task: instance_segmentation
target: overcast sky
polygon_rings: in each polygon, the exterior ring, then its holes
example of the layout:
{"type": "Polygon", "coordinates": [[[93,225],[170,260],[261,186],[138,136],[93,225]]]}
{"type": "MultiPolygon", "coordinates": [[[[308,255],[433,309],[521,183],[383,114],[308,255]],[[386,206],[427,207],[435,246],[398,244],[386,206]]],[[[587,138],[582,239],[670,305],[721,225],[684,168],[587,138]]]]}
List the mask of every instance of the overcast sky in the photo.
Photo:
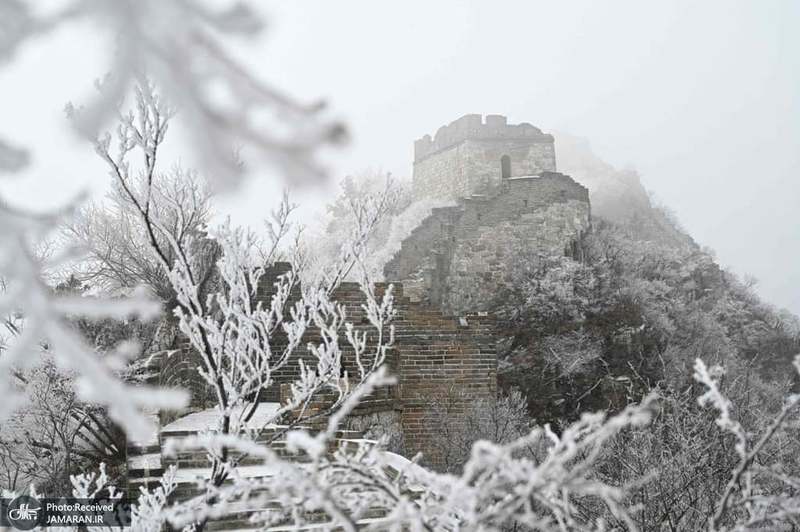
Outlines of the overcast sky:
{"type": "MultiPolygon", "coordinates": [[[[303,99],[326,98],[333,112],[349,124],[354,142],[329,160],[333,177],[372,167],[410,176],[413,140],[466,113],[505,113],[511,122],[528,121],[546,131],[562,131],[588,138],[596,154],[616,166],[637,168],[647,189],[673,210],[697,242],[715,249],[720,262],[740,274],[749,273],[759,279],[761,292],[768,301],[800,314],[800,98],[800,1],[641,2],[427,1],[299,1],[264,3],[270,27],[263,38],[240,47],[243,59],[266,80],[303,99]]],[[[100,194],[108,180],[89,148],[66,130],[62,110],[67,100],[78,102],[91,92],[92,81],[101,75],[108,51],[101,48],[92,28],[72,29],[26,47],[14,63],[0,71],[0,133],[29,145],[41,146],[32,169],[0,189],[22,204],[41,207],[57,204],[86,188],[100,194]]],[[[268,175],[235,197],[226,199],[221,209],[245,224],[263,217],[279,189],[268,175]]]]}

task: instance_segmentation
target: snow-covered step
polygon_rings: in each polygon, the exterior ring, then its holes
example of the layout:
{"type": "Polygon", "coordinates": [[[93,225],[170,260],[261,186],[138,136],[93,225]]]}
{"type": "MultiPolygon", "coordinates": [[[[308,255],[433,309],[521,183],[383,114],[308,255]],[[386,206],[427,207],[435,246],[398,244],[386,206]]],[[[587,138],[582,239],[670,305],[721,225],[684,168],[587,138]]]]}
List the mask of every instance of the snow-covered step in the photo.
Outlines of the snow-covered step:
{"type": "MultiPolygon", "coordinates": [[[[217,427],[220,414],[218,410],[214,409],[208,409],[189,414],[174,421],[163,427],[161,431],[162,434],[180,435],[195,434],[204,431],[214,429],[217,427]]],[[[247,423],[247,427],[252,429],[267,428],[273,428],[277,426],[272,421],[280,407],[280,403],[268,402],[259,404],[255,412],[247,423]]],[[[242,410],[238,409],[232,412],[231,416],[238,417],[242,410]]]]}
{"type": "Polygon", "coordinates": [[[128,475],[130,479],[136,478],[153,477],[157,477],[162,475],[164,471],[164,467],[162,463],[162,458],[160,452],[155,452],[138,455],[128,456],[128,475]]]}

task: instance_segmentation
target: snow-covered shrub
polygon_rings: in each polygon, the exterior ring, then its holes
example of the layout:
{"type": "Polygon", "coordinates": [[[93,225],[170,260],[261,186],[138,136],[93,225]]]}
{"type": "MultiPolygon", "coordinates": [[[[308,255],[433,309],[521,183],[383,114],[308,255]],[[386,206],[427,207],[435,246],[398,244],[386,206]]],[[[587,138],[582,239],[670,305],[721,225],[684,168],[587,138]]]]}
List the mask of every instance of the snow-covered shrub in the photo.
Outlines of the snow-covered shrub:
{"type": "MultiPolygon", "coordinates": [[[[128,195],[118,183],[114,182],[104,201],[88,203],[80,208],[63,230],[63,238],[70,244],[78,247],[83,253],[73,266],[72,275],[81,282],[89,285],[95,291],[107,294],[128,294],[132,290],[143,285],[168,306],[174,305],[175,294],[167,271],[150,251],[149,235],[128,195]]],[[[176,167],[167,172],[160,172],[156,179],[150,178],[158,191],[152,198],[152,209],[158,211],[163,224],[171,233],[171,238],[181,241],[191,236],[202,249],[195,255],[208,257],[206,264],[198,265],[204,278],[210,275],[216,253],[210,242],[204,238],[203,228],[209,221],[211,213],[211,196],[197,173],[176,167]]],[[[146,175],[132,174],[130,178],[132,188],[138,190],[145,187],[146,175]]],[[[163,237],[156,235],[167,254],[167,261],[174,264],[175,256],[163,237]]]]}
{"type": "MultiPolygon", "coordinates": [[[[733,403],[723,394],[720,384],[724,371],[719,365],[709,369],[701,359],[696,360],[694,378],[705,387],[705,393],[698,398],[699,405],[717,410],[716,424],[722,432],[733,436],[733,452],[737,460],[712,514],[708,520],[708,530],[712,532],[727,530],[747,530],[767,526],[775,528],[796,525],[800,516],[800,472],[781,461],[774,461],[774,456],[785,457],[787,443],[795,442],[798,436],[797,423],[800,404],[800,394],[794,393],[788,395],[776,413],[768,418],[757,433],[748,432],[735,416],[733,403]]],[[[795,370],[800,374],[800,354],[794,360],[795,370]]]]}
{"type": "Polygon", "coordinates": [[[431,443],[441,461],[441,468],[445,471],[458,474],[470,456],[470,451],[476,442],[483,440],[499,443],[507,443],[528,434],[532,428],[533,422],[528,413],[526,398],[517,390],[512,390],[495,398],[482,397],[476,400],[470,397],[467,391],[453,385],[430,398],[430,409],[424,417],[424,421],[428,426],[437,427],[437,435],[431,443]]]}

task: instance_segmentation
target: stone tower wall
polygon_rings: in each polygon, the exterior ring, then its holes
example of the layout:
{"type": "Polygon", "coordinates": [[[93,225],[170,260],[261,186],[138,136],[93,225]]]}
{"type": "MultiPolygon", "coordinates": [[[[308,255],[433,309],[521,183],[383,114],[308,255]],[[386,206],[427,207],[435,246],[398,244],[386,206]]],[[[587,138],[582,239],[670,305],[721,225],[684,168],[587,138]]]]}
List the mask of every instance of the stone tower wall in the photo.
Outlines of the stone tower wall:
{"type": "Polygon", "coordinates": [[[501,185],[501,158],[507,155],[510,159],[510,176],[536,175],[544,171],[556,171],[554,138],[529,124],[508,125],[505,117],[497,115],[488,115],[484,121],[480,115],[466,115],[439,129],[433,139],[428,135],[415,142],[415,152],[413,182],[415,198],[441,198],[454,199],[467,197],[473,194],[494,194],[501,185]]]}
{"type": "Polygon", "coordinates": [[[423,221],[401,245],[401,249],[385,267],[384,274],[388,281],[402,281],[406,286],[406,293],[414,299],[441,307],[445,312],[458,314],[490,309],[497,292],[498,285],[507,280],[510,273],[509,263],[517,255],[574,255],[583,235],[590,227],[590,209],[587,189],[567,176],[551,172],[545,172],[539,177],[505,179],[496,195],[463,199],[455,206],[436,209],[423,221]]]}

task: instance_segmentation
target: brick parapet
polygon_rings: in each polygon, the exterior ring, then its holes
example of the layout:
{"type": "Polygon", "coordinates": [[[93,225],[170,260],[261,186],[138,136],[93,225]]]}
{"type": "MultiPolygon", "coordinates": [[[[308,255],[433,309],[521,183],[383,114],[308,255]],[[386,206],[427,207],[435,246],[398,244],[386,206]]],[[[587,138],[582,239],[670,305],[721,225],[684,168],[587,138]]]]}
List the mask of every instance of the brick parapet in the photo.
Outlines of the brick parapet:
{"type": "Polygon", "coordinates": [[[467,140],[521,140],[528,143],[547,143],[552,144],[554,140],[552,135],[543,133],[540,129],[528,123],[514,124],[508,124],[506,116],[498,115],[487,115],[484,120],[480,114],[469,114],[463,116],[447,125],[439,128],[433,138],[428,134],[414,142],[414,161],[418,162],[437,153],[450,148],[467,140]]]}

